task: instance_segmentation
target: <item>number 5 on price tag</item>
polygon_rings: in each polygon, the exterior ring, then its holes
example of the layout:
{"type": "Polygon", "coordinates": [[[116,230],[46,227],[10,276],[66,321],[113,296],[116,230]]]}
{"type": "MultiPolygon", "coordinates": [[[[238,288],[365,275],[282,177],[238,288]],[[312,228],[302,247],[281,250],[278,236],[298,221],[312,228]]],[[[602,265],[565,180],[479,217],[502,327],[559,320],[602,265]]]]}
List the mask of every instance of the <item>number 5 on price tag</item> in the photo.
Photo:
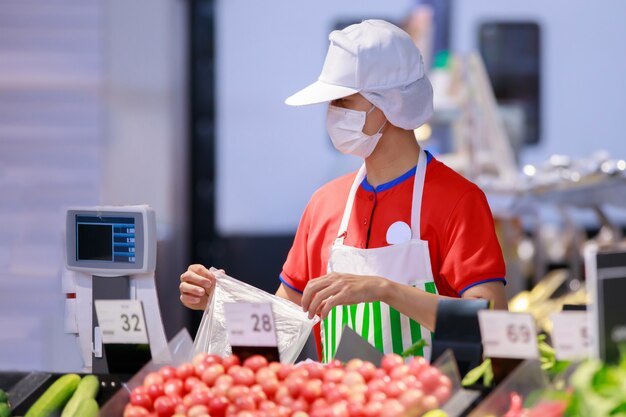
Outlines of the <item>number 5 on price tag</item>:
{"type": "Polygon", "coordinates": [[[247,303],[239,302],[237,303],[224,303],[224,311],[229,339],[231,346],[268,347],[275,347],[277,344],[272,308],[270,303],[247,303]]]}
{"type": "Polygon", "coordinates": [[[493,358],[529,359],[538,358],[538,353],[537,340],[534,320],[530,314],[520,313],[512,313],[504,311],[480,310],[478,316],[482,341],[485,356],[493,358]]]}

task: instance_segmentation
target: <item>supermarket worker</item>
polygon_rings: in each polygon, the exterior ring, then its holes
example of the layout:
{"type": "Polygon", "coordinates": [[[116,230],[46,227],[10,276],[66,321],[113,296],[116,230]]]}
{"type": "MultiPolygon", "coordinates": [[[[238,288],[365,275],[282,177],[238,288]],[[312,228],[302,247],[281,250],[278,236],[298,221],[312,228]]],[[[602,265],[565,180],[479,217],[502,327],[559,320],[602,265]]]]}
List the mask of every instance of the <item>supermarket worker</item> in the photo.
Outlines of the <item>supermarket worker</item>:
{"type": "MultiPolygon", "coordinates": [[[[280,275],[281,284],[276,294],[299,304],[312,316],[316,314],[323,318],[317,337],[318,351],[325,362],[333,358],[343,326],[349,326],[381,351],[400,353],[417,340],[424,339],[430,344],[438,300],[444,298],[477,298],[493,300],[496,308],[506,308],[504,289],[505,266],[494,228],[493,218],[483,191],[420,148],[413,132],[433,114],[432,91],[420,53],[406,32],[383,20],[367,20],[330,34],[330,45],[319,80],[286,99],[288,105],[327,103],[326,127],[333,144],[340,152],[360,157],[365,161],[359,171],[333,180],[315,192],[304,211],[292,246],[280,275]]],[[[190,308],[204,309],[214,278],[204,266],[192,265],[181,277],[181,301],[190,308]]],[[[427,347],[423,354],[430,355],[427,347]]]]}

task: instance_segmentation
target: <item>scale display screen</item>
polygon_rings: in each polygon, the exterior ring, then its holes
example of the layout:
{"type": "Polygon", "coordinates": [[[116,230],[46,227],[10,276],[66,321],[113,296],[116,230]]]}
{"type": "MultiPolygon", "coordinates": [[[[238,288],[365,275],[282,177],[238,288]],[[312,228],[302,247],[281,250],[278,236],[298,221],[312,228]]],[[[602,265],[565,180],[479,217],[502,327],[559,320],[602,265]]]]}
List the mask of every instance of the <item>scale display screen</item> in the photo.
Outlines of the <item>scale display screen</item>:
{"type": "Polygon", "coordinates": [[[99,276],[116,276],[154,272],[156,265],[156,219],[154,211],[147,206],[105,206],[68,209],[66,215],[66,267],[71,270],[77,271],[99,276]]]}
{"type": "Polygon", "coordinates": [[[125,217],[109,216],[105,217],[87,216],[76,216],[76,261],[99,261],[134,264],[136,261],[136,234],[135,219],[132,217],[125,217]]]}

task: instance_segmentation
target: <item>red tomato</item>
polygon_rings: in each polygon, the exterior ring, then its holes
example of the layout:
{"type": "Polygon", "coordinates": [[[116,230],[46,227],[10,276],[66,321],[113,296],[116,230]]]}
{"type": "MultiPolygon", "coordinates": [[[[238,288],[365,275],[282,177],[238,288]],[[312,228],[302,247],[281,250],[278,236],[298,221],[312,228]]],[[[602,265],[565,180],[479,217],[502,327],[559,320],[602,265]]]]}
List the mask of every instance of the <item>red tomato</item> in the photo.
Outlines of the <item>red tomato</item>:
{"type": "Polygon", "coordinates": [[[175,415],[179,414],[180,415],[186,415],[188,411],[189,407],[186,406],[182,403],[175,405],[175,415]]]}
{"type": "Polygon", "coordinates": [[[381,417],[399,417],[405,411],[405,407],[398,400],[394,399],[390,399],[383,403],[383,409],[381,413],[381,417]]]}
{"type": "Polygon", "coordinates": [[[208,414],[208,407],[204,405],[196,405],[192,407],[186,413],[187,417],[200,417],[208,414]]]}
{"type": "Polygon", "coordinates": [[[271,398],[275,395],[277,391],[279,386],[279,382],[278,379],[274,378],[272,379],[268,379],[261,381],[260,385],[267,396],[271,398]]]}
{"type": "Polygon", "coordinates": [[[194,374],[199,378],[201,378],[202,375],[206,369],[212,365],[206,362],[203,361],[195,365],[194,366],[194,374]]]}
{"type": "Polygon", "coordinates": [[[339,401],[341,402],[333,403],[330,407],[330,417],[349,417],[348,410],[348,405],[346,401],[339,401]]]}
{"type": "Polygon", "coordinates": [[[432,394],[437,400],[440,405],[442,405],[446,403],[450,397],[451,395],[451,390],[449,387],[445,386],[438,386],[432,393],[432,394]]]}
{"type": "Polygon", "coordinates": [[[248,394],[244,394],[236,397],[233,402],[239,411],[240,410],[251,411],[256,410],[256,404],[255,400],[252,395],[248,394]]]}
{"type": "Polygon", "coordinates": [[[241,362],[238,356],[234,355],[229,356],[225,357],[222,360],[222,364],[223,364],[226,370],[228,370],[231,366],[236,365],[241,365],[241,362]]]}
{"type": "Polygon", "coordinates": [[[268,410],[276,408],[277,406],[273,401],[265,400],[258,404],[258,410],[261,411],[268,411],[268,410]]]}
{"type": "Polygon", "coordinates": [[[371,401],[367,403],[363,409],[363,414],[367,417],[379,417],[382,411],[383,407],[383,406],[382,402],[374,401],[375,402],[371,401]]]}
{"type": "Polygon", "coordinates": [[[396,367],[404,364],[404,361],[402,357],[396,354],[388,354],[383,357],[383,358],[381,362],[381,368],[386,372],[389,374],[392,370],[392,369],[396,367]]]}
{"type": "Polygon", "coordinates": [[[330,368],[332,369],[328,369],[324,375],[324,382],[332,382],[337,383],[341,382],[345,374],[345,370],[338,368],[330,368]]]}
{"type": "Polygon", "coordinates": [[[304,384],[301,390],[301,394],[303,398],[309,402],[312,402],[321,397],[322,393],[322,381],[318,379],[311,379],[304,384]]]}
{"type": "Polygon", "coordinates": [[[151,397],[146,393],[140,393],[142,392],[137,393],[133,392],[130,396],[130,403],[135,406],[139,406],[144,408],[147,410],[151,410],[153,401],[151,397]]]}
{"type": "Polygon", "coordinates": [[[154,384],[147,387],[147,394],[151,397],[153,401],[157,399],[159,397],[164,395],[164,391],[163,384],[159,383],[158,384],[154,384]]]}
{"type": "Polygon", "coordinates": [[[162,376],[164,381],[166,381],[172,378],[176,377],[176,370],[177,369],[172,366],[165,366],[160,369],[159,369],[158,373],[162,376]]]}
{"type": "Polygon", "coordinates": [[[157,384],[161,384],[164,382],[162,377],[159,373],[155,372],[150,372],[150,373],[146,375],[143,385],[147,387],[151,385],[157,384]]]}
{"type": "Polygon", "coordinates": [[[157,398],[154,402],[154,409],[159,417],[169,417],[173,415],[175,411],[175,404],[174,400],[170,397],[166,396],[162,396],[157,398]]]}
{"type": "Polygon", "coordinates": [[[194,386],[198,384],[199,382],[203,382],[200,379],[195,376],[190,376],[185,379],[184,380],[184,388],[186,392],[190,392],[193,390],[194,386]]]}
{"type": "MultiPolygon", "coordinates": [[[[337,384],[334,390],[326,390],[324,394],[325,397],[331,405],[341,401],[347,399],[349,394],[349,389],[345,385],[337,384]]],[[[323,383],[322,391],[324,392],[324,385],[323,383]]]]}
{"type": "Polygon", "coordinates": [[[208,355],[207,353],[203,352],[196,354],[192,360],[192,365],[196,365],[199,363],[203,362],[204,360],[208,355]]]}
{"type": "Polygon", "coordinates": [[[243,366],[248,368],[255,372],[256,372],[260,369],[265,367],[269,365],[267,360],[264,356],[258,355],[253,355],[245,360],[243,364],[243,366]]]}
{"type": "Polygon", "coordinates": [[[439,385],[440,378],[442,374],[437,368],[433,367],[428,367],[430,368],[425,369],[417,376],[418,380],[422,383],[424,391],[430,393],[436,389],[439,385]]]}
{"type": "Polygon", "coordinates": [[[249,394],[250,390],[249,387],[242,385],[236,385],[232,387],[231,387],[229,391],[227,392],[227,396],[230,401],[233,402],[239,397],[249,394]]]}
{"type": "Polygon", "coordinates": [[[404,382],[397,380],[392,380],[383,388],[383,392],[390,398],[396,398],[400,396],[404,392],[408,389],[404,382]]]}
{"type": "Polygon", "coordinates": [[[309,375],[308,375],[310,379],[323,379],[325,368],[323,364],[316,362],[312,362],[305,365],[309,375]]]}
{"type": "Polygon", "coordinates": [[[217,378],[214,384],[216,386],[230,387],[234,384],[234,380],[232,376],[228,375],[224,374],[226,375],[222,375],[217,378]]]}
{"type": "Polygon", "coordinates": [[[147,387],[143,385],[141,385],[136,387],[131,391],[131,395],[134,394],[147,394],[147,387]]]}
{"type": "Polygon", "coordinates": [[[390,371],[389,376],[393,379],[401,379],[407,375],[409,375],[409,366],[404,364],[397,366],[390,371]]]}
{"type": "Polygon", "coordinates": [[[176,376],[182,380],[184,380],[194,375],[195,371],[195,370],[194,366],[190,363],[185,363],[183,364],[182,364],[176,368],[176,376]]]}
{"type": "Polygon", "coordinates": [[[255,376],[254,372],[250,369],[239,365],[234,365],[228,369],[228,375],[233,376],[234,384],[239,385],[252,386],[255,382],[255,376]]]}
{"type": "Polygon", "coordinates": [[[430,366],[426,360],[422,357],[414,357],[409,364],[409,371],[412,375],[419,376],[419,374],[430,366]]]}
{"type": "Polygon", "coordinates": [[[166,381],[163,388],[165,395],[172,397],[173,396],[181,397],[183,394],[184,387],[183,383],[180,379],[174,378],[166,381]]]}
{"type": "Polygon", "coordinates": [[[410,408],[417,407],[420,403],[424,395],[422,391],[417,389],[409,389],[400,395],[399,399],[402,404],[408,409],[410,408]]]}
{"type": "Polygon", "coordinates": [[[348,406],[348,410],[350,417],[363,417],[365,416],[364,411],[364,407],[365,407],[364,403],[357,401],[349,401],[348,406]]]}
{"type": "Polygon", "coordinates": [[[360,359],[356,358],[347,362],[345,366],[345,370],[348,371],[357,371],[363,365],[364,361],[360,359]]]}
{"type": "Polygon", "coordinates": [[[439,385],[447,387],[451,389],[452,387],[452,382],[450,378],[446,375],[442,374],[439,379],[439,385]]]}
{"type": "Polygon", "coordinates": [[[386,376],[382,378],[374,378],[370,381],[367,383],[368,393],[379,392],[377,391],[382,391],[383,389],[391,380],[388,376],[386,376]]]}
{"type": "Polygon", "coordinates": [[[309,410],[309,405],[307,401],[301,398],[294,401],[291,406],[291,410],[296,412],[300,411],[305,412],[309,410]]]}
{"type": "Polygon", "coordinates": [[[190,393],[182,401],[189,407],[197,405],[204,405],[208,406],[210,402],[215,396],[208,390],[201,390],[190,393]]]}
{"type": "Polygon", "coordinates": [[[425,411],[427,411],[435,409],[439,407],[439,404],[437,400],[434,396],[430,395],[427,395],[422,398],[421,403],[421,407],[425,413],[425,411]]]}
{"type": "Polygon", "coordinates": [[[361,367],[356,370],[362,375],[366,382],[372,379],[375,373],[376,369],[377,369],[375,365],[370,362],[363,362],[361,367]]]}
{"type": "Polygon", "coordinates": [[[209,414],[213,417],[224,417],[227,408],[229,404],[229,402],[227,398],[223,396],[217,396],[210,400],[209,405],[209,414]]]}
{"type": "Polygon", "coordinates": [[[295,378],[290,376],[284,383],[287,388],[289,393],[292,398],[297,398],[299,395],[302,387],[305,383],[305,379],[301,377],[296,376],[295,378]]]}
{"type": "Polygon", "coordinates": [[[135,406],[131,404],[127,404],[125,408],[123,413],[123,417],[145,417],[150,415],[149,411],[139,406],[135,406]]]}
{"type": "Polygon", "coordinates": [[[225,374],[225,369],[223,365],[215,363],[208,366],[201,376],[202,381],[209,386],[213,386],[218,377],[225,374]]]}
{"type": "Polygon", "coordinates": [[[255,379],[257,383],[261,383],[263,380],[272,379],[276,379],[277,377],[276,372],[269,367],[263,367],[256,371],[255,379]]]}
{"type": "Polygon", "coordinates": [[[277,373],[279,380],[285,380],[294,369],[294,366],[289,364],[281,364],[281,366],[277,373]]]}
{"type": "Polygon", "coordinates": [[[269,363],[268,367],[276,373],[282,368],[282,364],[279,362],[272,362],[270,363],[269,363]]]}
{"type": "Polygon", "coordinates": [[[338,368],[343,368],[343,366],[342,362],[336,359],[334,359],[325,365],[327,369],[338,368]]]}
{"type": "Polygon", "coordinates": [[[378,402],[382,403],[383,402],[387,399],[387,395],[383,392],[373,392],[375,393],[371,393],[368,397],[368,401],[371,402],[378,402]]]}
{"type": "Polygon", "coordinates": [[[222,357],[216,354],[209,354],[202,360],[208,364],[223,364],[223,360],[222,357]]]}
{"type": "Polygon", "coordinates": [[[342,379],[342,383],[347,386],[351,387],[361,385],[365,385],[365,380],[361,374],[359,372],[355,371],[347,371],[342,379]]]}

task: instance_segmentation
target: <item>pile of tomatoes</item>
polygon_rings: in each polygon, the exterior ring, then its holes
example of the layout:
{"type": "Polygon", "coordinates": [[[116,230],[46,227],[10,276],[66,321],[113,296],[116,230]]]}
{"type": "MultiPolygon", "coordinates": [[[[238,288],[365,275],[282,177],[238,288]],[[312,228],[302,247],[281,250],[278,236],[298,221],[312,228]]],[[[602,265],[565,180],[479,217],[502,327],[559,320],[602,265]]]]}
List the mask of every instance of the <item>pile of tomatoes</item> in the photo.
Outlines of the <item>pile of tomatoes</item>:
{"type": "Polygon", "coordinates": [[[408,414],[415,416],[437,408],[448,400],[451,395],[452,382],[449,378],[422,358],[416,357],[408,363],[398,355],[386,355],[379,369],[370,362],[354,359],[344,364],[337,360],[325,365],[314,362],[291,365],[276,362],[268,363],[263,356],[252,356],[241,363],[237,356],[221,357],[216,355],[200,354],[194,358],[192,363],[185,363],[176,368],[167,366],[146,376],[143,385],[132,390],[129,403],[124,410],[124,417],[148,416],[153,417],[299,417],[398,417],[408,414]]]}

